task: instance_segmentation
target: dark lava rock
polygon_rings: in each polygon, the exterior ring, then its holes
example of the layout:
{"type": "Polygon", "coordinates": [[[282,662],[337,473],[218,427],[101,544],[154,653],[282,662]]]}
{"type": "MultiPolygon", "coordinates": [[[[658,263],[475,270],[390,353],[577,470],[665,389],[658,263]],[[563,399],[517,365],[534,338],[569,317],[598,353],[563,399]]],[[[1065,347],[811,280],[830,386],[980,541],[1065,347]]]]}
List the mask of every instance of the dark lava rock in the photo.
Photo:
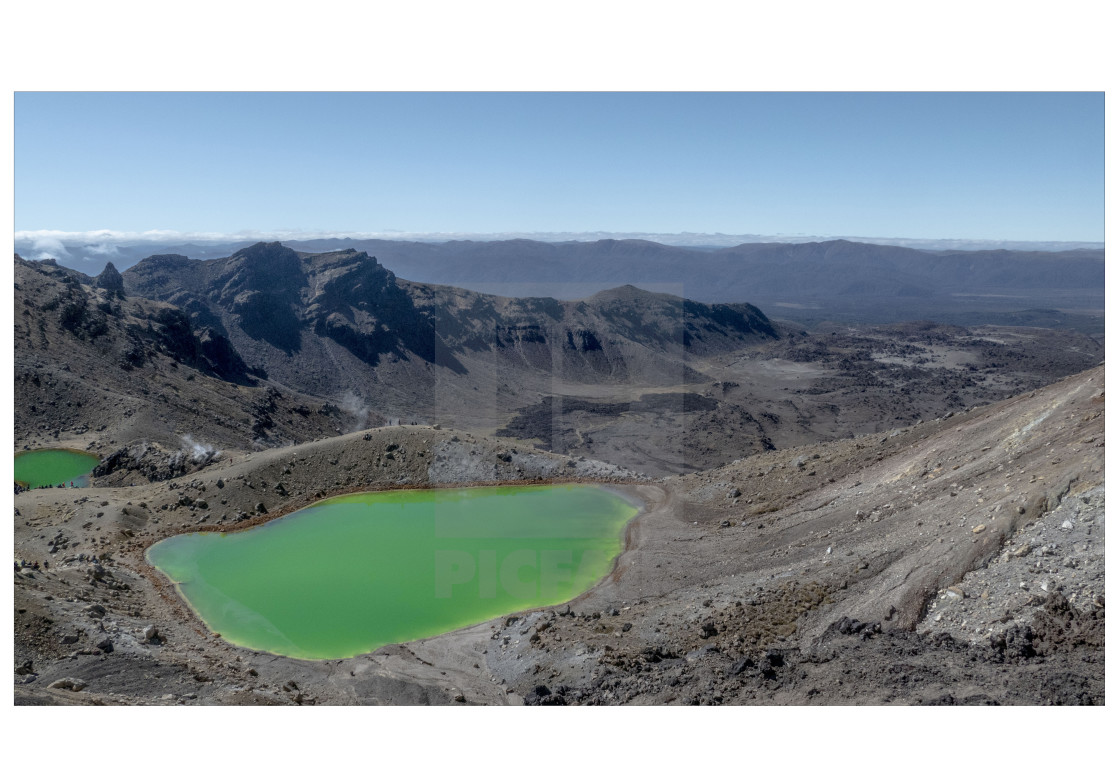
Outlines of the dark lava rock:
{"type": "Polygon", "coordinates": [[[219,452],[209,449],[196,453],[183,450],[170,451],[159,444],[145,442],[124,447],[114,452],[101,461],[90,473],[95,477],[106,476],[117,471],[136,471],[150,481],[157,482],[177,478],[211,463],[219,452]]]}
{"type": "Polygon", "coordinates": [[[663,647],[646,647],[640,653],[641,657],[648,663],[656,663],[663,660],[674,659],[679,657],[676,653],[663,647]]]}
{"type": "Polygon", "coordinates": [[[123,296],[125,292],[124,285],[124,280],[121,274],[111,262],[108,262],[102,272],[94,278],[93,284],[97,287],[123,296]]]}
{"type": "Polygon", "coordinates": [[[567,704],[565,697],[566,688],[560,685],[554,693],[548,686],[541,684],[533,688],[524,698],[525,704],[529,706],[563,706],[567,704]]]}
{"type": "Polygon", "coordinates": [[[862,622],[848,617],[844,617],[835,623],[832,627],[842,635],[858,635],[865,640],[874,635],[882,632],[881,623],[862,622]]]}
{"type": "Polygon", "coordinates": [[[1067,598],[1059,591],[1049,595],[1042,610],[1036,614],[1031,623],[1035,638],[1033,645],[1039,656],[1047,656],[1059,652],[1103,648],[1105,627],[1103,607],[1096,607],[1090,612],[1079,612],[1070,605],[1067,598]]]}
{"type": "Polygon", "coordinates": [[[1033,645],[1035,636],[1032,627],[1023,627],[1016,624],[997,634],[990,637],[989,642],[991,649],[991,658],[997,661],[1019,661],[1033,658],[1038,654],[1033,645]]]}
{"type": "Polygon", "coordinates": [[[743,673],[746,669],[754,666],[753,662],[749,657],[745,656],[738,659],[728,670],[728,674],[737,676],[743,673]]]}

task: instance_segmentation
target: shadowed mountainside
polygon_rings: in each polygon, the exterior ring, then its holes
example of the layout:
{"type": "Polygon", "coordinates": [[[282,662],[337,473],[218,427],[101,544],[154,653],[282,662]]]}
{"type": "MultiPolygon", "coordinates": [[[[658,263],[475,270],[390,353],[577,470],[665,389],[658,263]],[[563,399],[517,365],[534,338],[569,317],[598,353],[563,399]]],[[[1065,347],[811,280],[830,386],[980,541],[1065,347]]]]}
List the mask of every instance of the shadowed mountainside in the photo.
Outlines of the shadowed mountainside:
{"type": "Polygon", "coordinates": [[[70,446],[86,448],[85,438],[96,438],[96,448],[110,452],[113,446],[151,439],[160,440],[173,449],[179,446],[180,435],[239,449],[321,437],[339,432],[339,420],[315,411],[321,404],[305,395],[276,388],[264,380],[262,371],[249,368],[225,335],[210,325],[199,325],[178,306],[124,295],[111,265],[95,279],[47,262],[31,262],[15,256],[14,361],[15,443],[47,442],[65,432],[70,446]]]}
{"type": "Polygon", "coordinates": [[[298,253],[278,243],[261,243],[219,260],[193,261],[181,256],[152,256],[125,272],[127,290],[183,307],[195,320],[226,335],[239,352],[281,382],[326,397],[340,397],[352,390],[380,405],[416,411],[438,407],[431,393],[437,376],[454,387],[454,376],[468,375],[472,364],[546,375],[556,381],[585,383],[646,381],[660,384],[703,379],[685,363],[686,356],[705,355],[776,339],[776,329],[760,311],[749,305],[707,305],[628,286],[569,303],[550,298],[511,299],[443,286],[403,282],[365,252],[350,250],[317,254],[298,253]]]}

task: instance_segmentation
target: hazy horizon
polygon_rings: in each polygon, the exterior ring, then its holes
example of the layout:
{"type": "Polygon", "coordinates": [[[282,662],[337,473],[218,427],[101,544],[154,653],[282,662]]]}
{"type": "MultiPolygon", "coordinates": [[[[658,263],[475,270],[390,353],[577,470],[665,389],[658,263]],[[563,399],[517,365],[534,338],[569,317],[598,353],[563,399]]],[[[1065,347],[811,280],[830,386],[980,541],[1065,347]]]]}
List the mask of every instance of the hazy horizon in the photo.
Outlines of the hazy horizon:
{"type": "Polygon", "coordinates": [[[750,243],[803,243],[842,240],[934,251],[945,250],[965,251],[1002,249],[1015,250],[1056,251],[1078,249],[1104,249],[1105,242],[959,238],[872,237],[852,235],[748,234],[680,232],[672,233],[588,231],[584,232],[498,232],[484,233],[462,232],[431,233],[398,231],[274,232],[248,230],[228,233],[163,231],[127,232],[109,230],[83,231],[48,230],[17,231],[14,235],[16,253],[31,260],[50,258],[66,261],[80,247],[87,262],[90,256],[103,256],[107,261],[119,254],[120,248],[143,246],[161,247],[183,245],[227,245],[240,242],[251,243],[262,241],[296,242],[334,239],[360,241],[373,239],[433,243],[456,241],[496,241],[525,240],[550,243],[613,240],[640,240],[684,248],[718,248],[750,243]]]}

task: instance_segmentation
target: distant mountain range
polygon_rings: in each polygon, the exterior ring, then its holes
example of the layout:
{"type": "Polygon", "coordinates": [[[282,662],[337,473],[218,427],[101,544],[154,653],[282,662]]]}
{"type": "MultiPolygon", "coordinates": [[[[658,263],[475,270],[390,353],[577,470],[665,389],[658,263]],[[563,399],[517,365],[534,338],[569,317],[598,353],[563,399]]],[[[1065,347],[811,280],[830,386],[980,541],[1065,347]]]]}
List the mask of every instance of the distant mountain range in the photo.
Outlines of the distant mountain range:
{"type": "MultiPolygon", "coordinates": [[[[638,239],[604,239],[587,242],[545,242],[527,239],[431,242],[378,239],[326,239],[286,241],[283,245],[304,253],[320,253],[350,249],[366,252],[405,279],[506,296],[545,296],[562,299],[583,298],[606,288],[629,284],[706,303],[752,302],[773,316],[813,323],[825,320],[877,322],[923,319],[965,324],[989,322],[1071,326],[1094,332],[1097,323],[1066,323],[1087,313],[1104,314],[1104,249],[1094,248],[1053,251],[1021,250],[930,250],[839,240],[816,242],[756,242],[718,248],[681,247],[638,239]]],[[[155,246],[151,242],[131,245],[99,245],[90,256],[80,247],[59,255],[60,263],[95,275],[108,259],[124,270],[155,246]]],[[[231,256],[243,243],[214,243],[165,246],[156,256],[176,255],[205,260],[231,256]]]]}
{"type": "MultiPolygon", "coordinates": [[[[460,286],[470,283],[487,286],[487,292],[508,295],[524,293],[511,288],[553,284],[585,286],[577,295],[588,295],[608,285],[629,284],[660,287],[693,299],[711,302],[754,301],[761,297],[890,296],[922,297],[1020,290],[1103,289],[1103,251],[1079,250],[1057,252],[993,251],[927,251],[838,240],[808,243],[756,243],[705,251],[638,240],[605,240],[576,243],[545,243],[522,239],[497,242],[454,241],[441,244],[369,240],[355,244],[407,279],[460,286]]],[[[334,239],[287,243],[294,248],[312,253],[328,250],[334,239]]]]}
{"type": "Polygon", "coordinates": [[[314,243],[329,249],[361,246],[368,241],[438,244],[458,241],[477,242],[497,242],[521,240],[555,244],[560,243],[637,240],[680,248],[699,250],[723,249],[745,244],[802,244],[843,240],[865,244],[883,245],[933,251],[1015,250],[1020,251],[1055,252],[1070,250],[1104,250],[1104,242],[889,238],[848,235],[786,235],[702,233],[582,232],[479,233],[452,232],[432,233],[392,231],[332,235],[303,232],[246,232],[228,235],[166,231],[124,232],[104,230],[85,232],[43,231],[15,231],[15,252],[28,259],[54,258],[72,268],[91,274],[108,261],[123,269],[150,255],[177,253],[199,258],[214,258],[227,255],[256,241],[279,241],[293,246],[314,243]]]}

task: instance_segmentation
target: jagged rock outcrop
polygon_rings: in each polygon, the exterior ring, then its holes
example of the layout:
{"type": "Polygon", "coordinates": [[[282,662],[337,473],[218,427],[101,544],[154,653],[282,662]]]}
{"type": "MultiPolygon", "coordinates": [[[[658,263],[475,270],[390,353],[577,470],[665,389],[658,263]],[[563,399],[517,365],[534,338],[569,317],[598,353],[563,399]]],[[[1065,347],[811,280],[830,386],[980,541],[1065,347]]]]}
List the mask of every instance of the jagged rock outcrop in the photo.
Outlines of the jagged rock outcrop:
{"type": "Polygon", "coordinates": [[[163,481],[181,476],[206,466],[219,457],[222,452],[212,447],[192,443],[185,448],[170,450],[158,443],[142,442],[119,449],[103,459],[90,473],[95,478],[102,478],[114,473],[121,474],[133,474],[152,482],[163,481]]]}
{"type": "Polygon", "coordinates": [[[658,382],[705,379],[684,363],[682,351],[701,355],[776,338],[777,332],[765,315],[750,305],[706,305],[626,286],[575,303],[546,298],[509,299],[443,286],[432,286],[402,281],[367,253],[351,249],[314,254],[298,253],[278,243],[259,243],[219,260],[189,261],[180,256],[156,256],[140,262],[125,273],[129,287],[148,296],[180,304],[199,321],[228,336],[240,354],[272,376],[294,385],[313,384],[317,393],[340,397],[360,381],[365,387],[379,384],[375,369],[388,358],[394,363],[448,368],[460,376],[468,372],[463,362],[472,355],[492,356],[511,371],[550,372],[575,379],[621,381],[644,376],[658,382]]]}
{"type": "MultiPolygon", "coordinates": [[[[16,439],[23,442],[70,437],[82,437],[81,447],[93,451],[110,451],[140,439],[168,438],[185,431],[227,447],[250,448],[253,444],[338,433],[340,418],[311,413],[319,404],[299,394],[288,395],[269,426],[262,426],[254,411],[261,391],[262,372],[250,368],[225,334],[213,325],[198,325],[185,310],[170,304],[139,298],[97,285],[96,280],[56,265],[15,258],[14,362],[16,439]]],[[[114,288],[111,265],[101,280],[114,288]]]]}
{"type": "Polygon", "coordinates": [[[102,272],[93,280],[93,284],[97,287],[123,297],[125,293],[124,280],[122,275],[111,262],[108,262],[102,272]]]}

